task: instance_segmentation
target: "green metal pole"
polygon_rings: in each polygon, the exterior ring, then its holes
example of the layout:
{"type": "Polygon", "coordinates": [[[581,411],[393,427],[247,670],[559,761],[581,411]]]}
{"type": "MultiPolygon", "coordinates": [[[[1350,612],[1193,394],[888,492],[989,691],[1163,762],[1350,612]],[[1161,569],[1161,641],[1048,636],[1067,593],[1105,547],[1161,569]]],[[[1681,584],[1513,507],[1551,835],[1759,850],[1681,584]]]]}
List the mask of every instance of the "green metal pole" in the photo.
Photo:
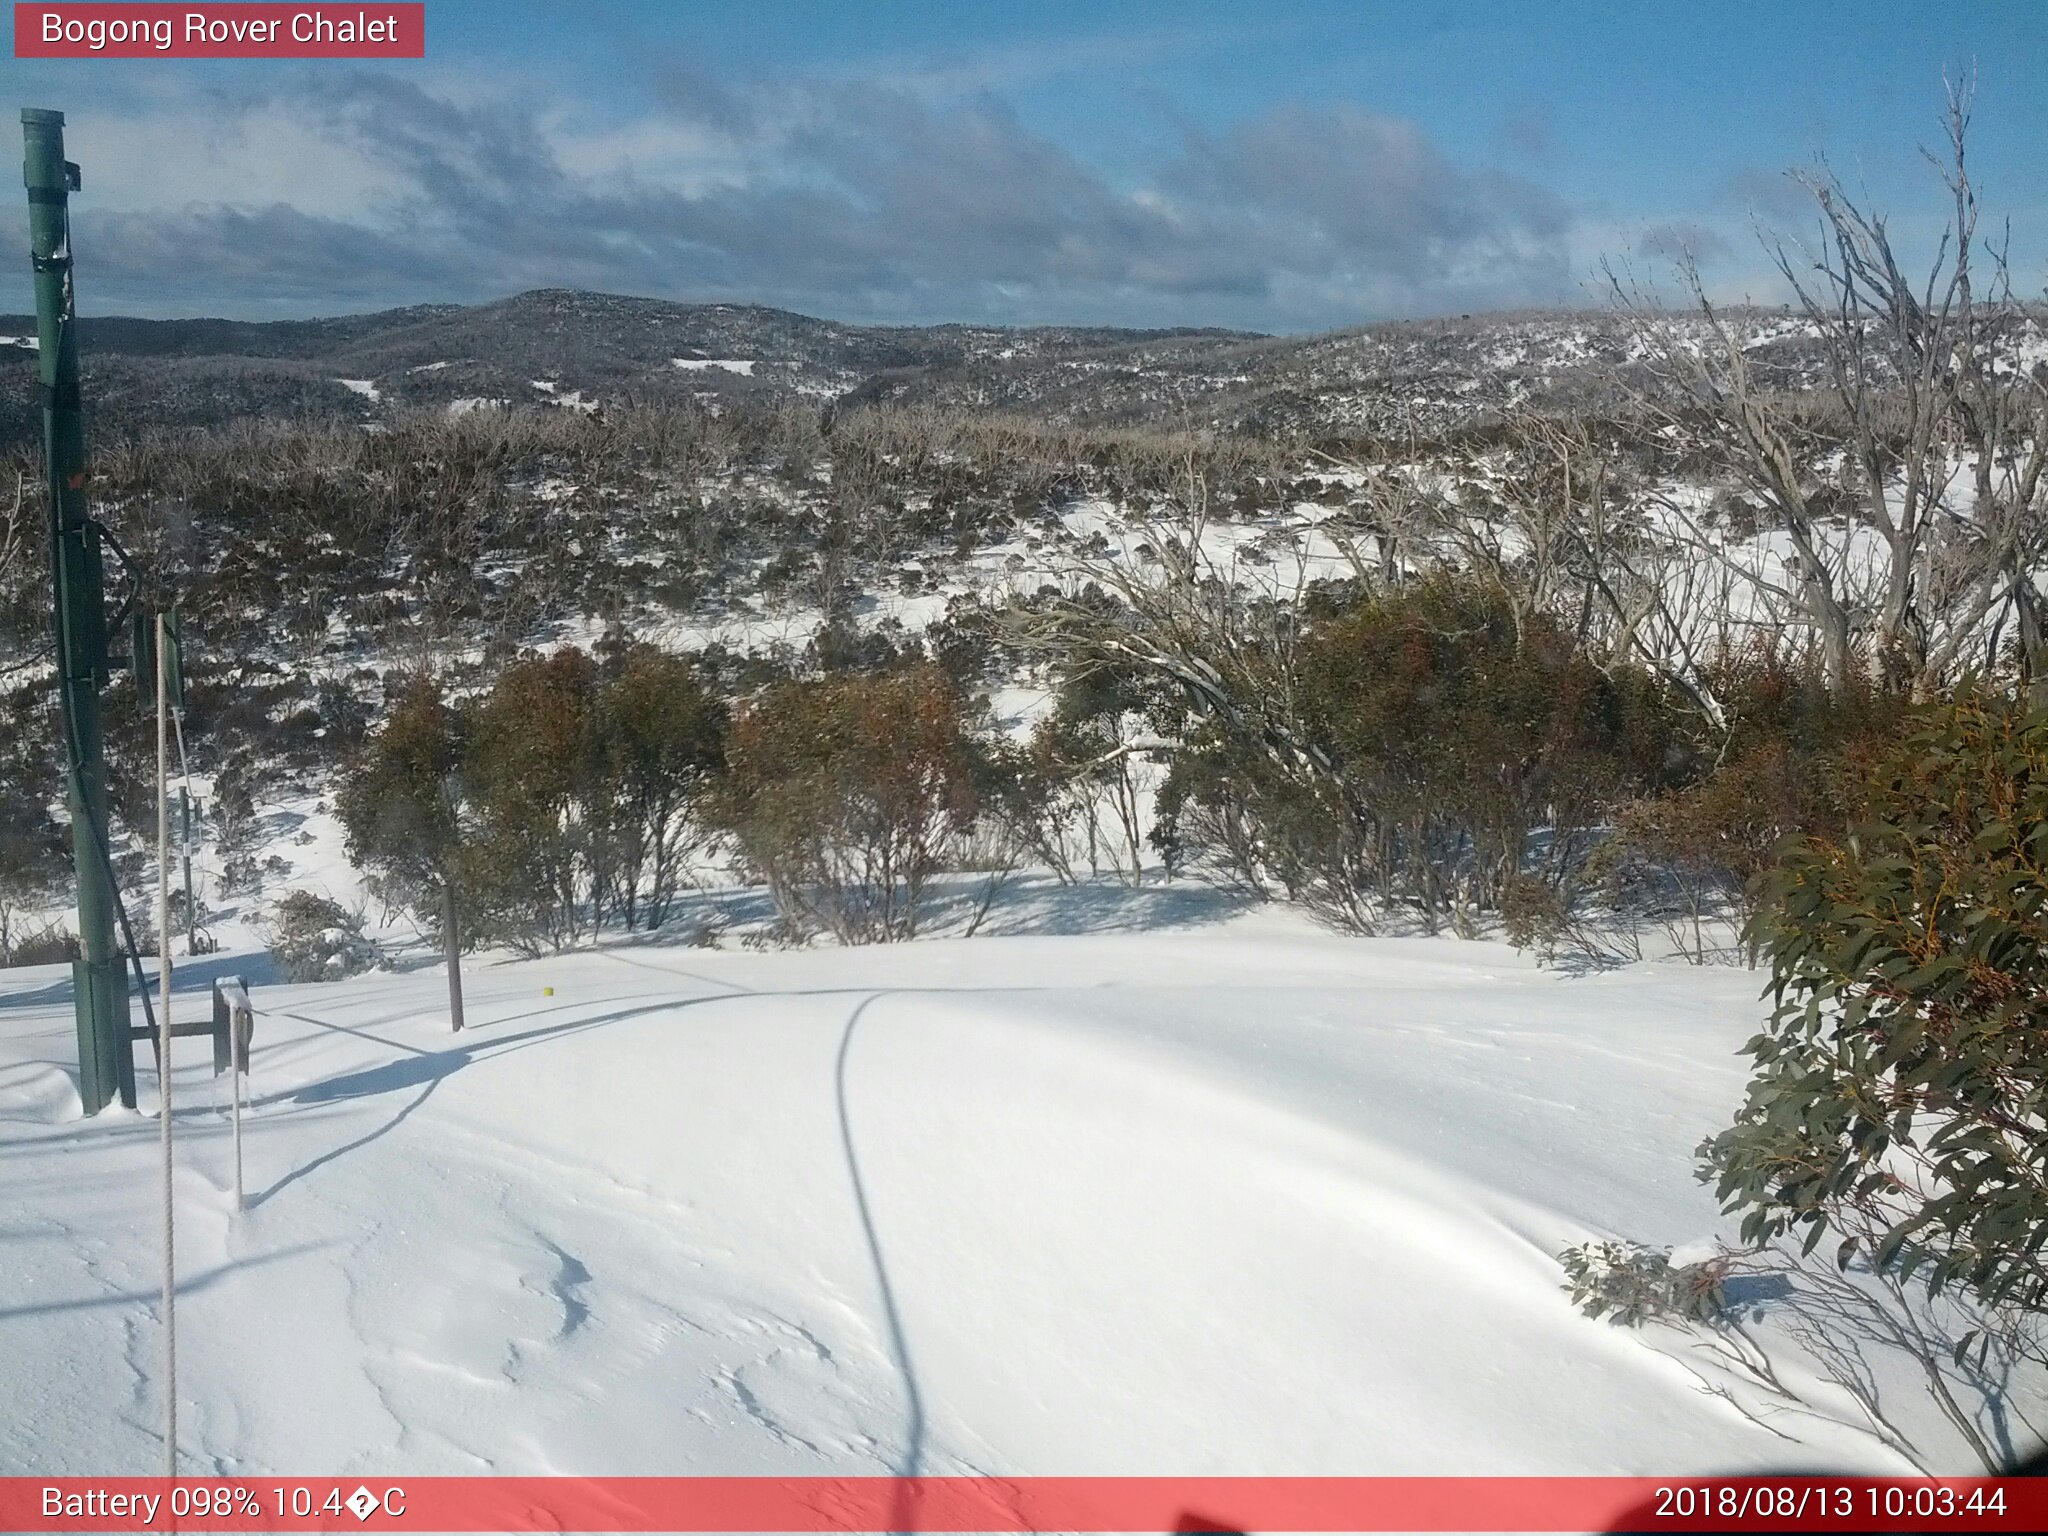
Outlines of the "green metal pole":
{"type": "Polygon", "coordinates": [[[107,822],[107,795],[99,691],[107,675],[103,569],[99,537],[86,512],[84,443],[67,195],[79,186],[78,169],[64,160],[62,112],[24,108],[25,166],[39,332],[39,368],[44,419],[57,655],[78,892],[80,959],[74,967],[81,1096],[86,1114],[96,1113],[118,1093],[126,1105],[135,1105],[127,994],[114,936],[115,896],[102,840],[107,822]]]}

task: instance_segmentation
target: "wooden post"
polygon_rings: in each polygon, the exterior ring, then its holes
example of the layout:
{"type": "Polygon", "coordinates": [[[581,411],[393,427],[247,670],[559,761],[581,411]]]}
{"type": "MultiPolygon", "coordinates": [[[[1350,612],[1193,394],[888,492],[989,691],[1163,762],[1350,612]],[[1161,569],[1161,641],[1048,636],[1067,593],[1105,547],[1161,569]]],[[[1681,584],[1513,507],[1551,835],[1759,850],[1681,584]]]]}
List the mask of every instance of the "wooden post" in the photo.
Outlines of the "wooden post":
{"type": "Polygon", "coordinates": [[[456,895],[452,881],[444,876],[442,896],[442,935],[448,975],[449,999],[452,1029],[459,1033],[464,1027],[464,1010],[460,963],[461,944],[458,923],[456,895]]]}

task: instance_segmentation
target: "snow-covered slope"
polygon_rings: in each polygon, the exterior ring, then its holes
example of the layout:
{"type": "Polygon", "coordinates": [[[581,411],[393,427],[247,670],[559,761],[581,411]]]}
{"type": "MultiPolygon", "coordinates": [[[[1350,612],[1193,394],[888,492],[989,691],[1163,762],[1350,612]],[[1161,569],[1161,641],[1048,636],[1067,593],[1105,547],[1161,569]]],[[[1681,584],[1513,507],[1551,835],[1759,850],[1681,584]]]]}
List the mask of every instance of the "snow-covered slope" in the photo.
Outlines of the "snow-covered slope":
{"type": "MultiPolygon", "coordinates": [[[[449,1034],[435,969],[323,986],[259,986],[246,1214],[232,1213],[225,1099],[196,1040],[177,1070],[181,1425],[194,1471],[451,1472],[1642,1473],[1816,1464],[1904,1473],[1904,1461],[1829,1412],[1788,1414],[1763,1429],[1644,1336],[1582,1319],[1559,1290],[1558,1248],[1597,1233],[1692,1244],[1720,1226],[1690,1153],[1740,1097],[1736,1050],[1757,1016],[1751,973],[1644,966],[1574,979],[1488,944],[1334,938],[1280,913],[1211,908],[1174,932],[980,938],[870,950],[758,953],[641,946],[472,968],[469,1032],[449,1034]]],[[[55,970],[0,972],[1,1466],[46,1473],[141,1472],[158,1466],[156,1129],[145,1054],[143,1114],[77,1119],[67,977],[55,970]]],[[[208,976],[261,961],[208,956],[182,973],[181,1008],[200,1010],[208,976]]]]}

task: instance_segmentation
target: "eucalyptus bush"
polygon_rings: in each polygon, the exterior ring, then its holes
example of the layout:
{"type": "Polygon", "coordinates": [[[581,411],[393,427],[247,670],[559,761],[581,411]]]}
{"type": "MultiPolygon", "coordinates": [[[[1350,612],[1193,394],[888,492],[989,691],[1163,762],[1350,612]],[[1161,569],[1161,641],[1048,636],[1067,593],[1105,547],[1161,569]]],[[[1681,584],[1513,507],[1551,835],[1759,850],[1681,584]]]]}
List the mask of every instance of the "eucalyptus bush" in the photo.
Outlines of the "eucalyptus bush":
{"type": "Polygon", "coordinates": [[[976,834],[999,820],[1004,798],[1005,757],[958,688],[938,669],[926,664],[890,673],[836,676],[778,684],[747,703],[734,717],[720,813],[744,863],[767,887],[788,937],[828,932],[844,944],[911,939],[926,917],[928,887],[936,875],[974,862],[976,834]]]}
{"type": "Polygon", "coordinates": [[[1955,1287],[2009,1319],[2039,1315],[2048,1293],[2048,867],[2048,713],[1981,687],[1927,710],[1907,740],[1878,759],[1845,830],[1792,843],[1769,877],[1749,935],[1772,968],[1770,1021],[1746,1048],[1755,1065],[1746,1100],[1731,1127],[1702,1145],[1702,1169],[1751,1242],[1798,1238],[1808,1253],[1829,1239],[1842,1266],[1857,1260],[1937,1293],[1955,1287]]]}

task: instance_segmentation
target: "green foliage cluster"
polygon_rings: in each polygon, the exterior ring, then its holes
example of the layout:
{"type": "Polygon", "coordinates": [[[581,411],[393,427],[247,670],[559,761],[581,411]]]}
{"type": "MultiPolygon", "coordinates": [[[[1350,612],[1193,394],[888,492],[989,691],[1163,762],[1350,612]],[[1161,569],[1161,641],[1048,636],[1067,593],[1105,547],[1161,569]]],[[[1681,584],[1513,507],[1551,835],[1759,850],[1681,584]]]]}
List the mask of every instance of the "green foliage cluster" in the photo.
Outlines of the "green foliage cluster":
{"type": "Polygon", "coordinates": [[[1303,696],[1348,778],[1362,786],[1394,838],[1396,858],[1410,859],[1424,876],[1459,857],[1469,866],[1475,893],[1492,903],[1521,866],[1533,829],[1544,824],[1553,838],[1549,866],[1560,871],[1603,810],[1626,794],[1656,784],[1673,728],[1670,705],[1656,681],[1637,668],[1596,668],[1559,624],[1542,614],[1519,615],[1503,593],[1482,584],[1439,579],[1383,596],[1311,630],[1303,653],[1303,696]]]}
{"type": "Polygon", "coordinates": [[[592,656],[575,647],[513,661],[485,692],[453,702],[432,679],[403,686],[384,725],[345,767],[336,799],[351,858],[371,871],[374,892],[436,927],[452,890],[465,938],[533,952],[579,942],[609,924],[655,928],[671,913],[695,853],[718,843],[766,886],[787,937],[827,933],[847,944],[909,938],[928,917],[933,877],[956,868],[1006,873],[1026,846],[1039,846],[1045,802],[1021,755],[998,741],[957,681],[930,662],[768,684],[734,711],[694,661],[641,645],[621,645],[592,656]]]}
{"type": "Polygon", "coordinates": [[[1685,688],[1649,668],[1594,655],[1575,628],[1487,577],[1446,570],[1395,585],[1325,584],[1295,611],[1245,614],[1189,643],[1190,700],[1151,714],[1155,726],[1180,739],[1158,796],[1153,839],[1168,861],[1239,889],[1301,901],[1336,925],[1369,931],[1396,910],[1469,935],[1497,921],[1511,942],[1551,950],[1564,939],[1592,953],[1630,952],[1643,919],[1660,921],[1685,956],[1702,963],[1724,946],[1707,938],[1723,918],[1746,919],[1785,838],[1840,829],[1874,762],[1899,738],[1900,702],[1873,678],[1829,686],[1817,665],[1775,643],[1709,660],[1685,688]]]}
{"type": "Polygon", "coordinates": [[[601,661],[574,647],[514,663],[468,711],[463,787],[475,828],[464,854],[464,885],[486,933],[520,946],[567,944],[616,917],[628,928],[657,926],[666,918],[685,876],[687,857],[707,833],[701,802],[722,765],[725,711],[688,661],[645,646],[630,646],[601,661]]]}
{"type": "Polygon", "coordinates": [[[1825,686],[1817,667],[1801,664],[1776,651],[1758,650],[1721,658],[1705,670],[1705,683],[1724,711],[1723,727],[1713,740],[1681,740],[1673,788],[1622,803],[1614,813],[1612,830],[1595,851],[1589,871],[1614,905],[1636,915],[1659,915],[1688,958],[1703,962],[1709,955],[1704,923],[1723,912],[1748,922],[1782,843],[1790,836],[1840,830],[1871,762],[1897,740],[1898,702],[1863,678],[1833,689],[1825,686]]]}
{"type": "Polygon", "coordinates": [[[2048,711],[1976,686],[1918,713],[1908,739],[1871,761],[1848,807],[1845,826],[1791,843],[1768,877],[1750,935],[1772,968],[1770,1023],[1747,1047],[1755,1072],[1735,1124],[1702,1146],[1702,1170],[1753,1241],[1800,1237],[1807,1251],[1832,1238],[1842,1264],[1857,1257],[1905,1279],[1918,1274],[1933,1292],[1955,1285],[1994,1305],[2040,1311],[2048,1290],[2048,906],[2048,711]]]}
{"type": "Polygon", "coordinates": [[[1373,903],[1410,902],[1432,926],[1447,920],[1467,930],[1482,910],[1497,912],[1519,881],[1535,879],[1553,892],[1577,878],[1601,820],[1615,805],[1664,782],[1676,730],[1674,701],[1650,674],[1630,667],[1596,668],[1558,623],[1517,609],[1497,587],[1470,579],[1441,576],[1379,593],[1303,626],[1288,674],[1278,682],[1296,729],[1285,750],[1220,724],[1197,729],[1194,750],[1175,763],[1162,794],[1162,842],[1174,855],[1212,860],[1255,888],[1269,881],[1339,920],[1367,927],[1373,903]]]}
{"type": "Polygon", "coordinates": [[[487,692],[457,705],[429,678],[407,684],[385,724],[344,769],[335,801],[353,860],[374,872],[380,894],[437,925],[444,890],[453,887],[470,936],[532,950],[569,943],[615,916],[629,926],[656,926],[667,917],[686,874],[688,854],[705,835],[704,800],[722,765],[726,711],[688,660],[634,645],[597,659],[576,648],[514,661],[487,692]]]}
{"type": "Polygon", "coordinates": [[[1649,1248],[1631,1241],[1593,1241],[1565,1249],[1559,1256],[1571,1300],[1585,1315],[1633,1328],[1651,1320],[1710,1321],[1721,1314],[1725,1306],[1726,1265],[1715,1261],[1674,1265],[1668,1250],[1649,1248]]]}
{"type": "Polygon", "coordinates": [[[913,937],[924,919],[933,876],[977,861],[977,839],[997,828],[1016,797],[1014,770],[1004,750],[976,723],[966,695],[942,670],[928,664],[868,675],[845,675],[776,684],[739,711],[734,718],[720,816],[746,866],[766,884],[786,931],[795,937],[823,931],[848,944],[913,937]]]}
{"type": "Polygon", "coordinates": [[[430,921],[438,921],[441,893],[451,882],[460,840],[456,783],[463,753],[456,713],[434,678],[419,675],[405,683],[394,700],[385,724],[338,778],[334,808],[347,833],[347,854],[353,863],[372,871],[376,891],[392,904],[410,907],[430,921]]]}

